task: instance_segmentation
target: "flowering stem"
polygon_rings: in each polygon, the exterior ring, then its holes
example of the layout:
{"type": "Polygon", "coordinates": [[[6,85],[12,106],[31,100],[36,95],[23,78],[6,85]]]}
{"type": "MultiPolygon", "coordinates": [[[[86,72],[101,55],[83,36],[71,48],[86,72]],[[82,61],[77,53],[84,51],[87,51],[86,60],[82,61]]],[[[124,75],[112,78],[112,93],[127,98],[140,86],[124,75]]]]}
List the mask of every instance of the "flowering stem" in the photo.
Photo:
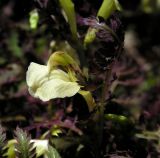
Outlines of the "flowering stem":
{"type": "Polygon", "coordinates": [[[112,68],[112,64],[111,66],[105,73],[105,77],[104,84],[102,90],[101,103],[105,103],[105,102],[109,88],[109,81],[111,76],[112,68]]]}
{"type": "Polygon", "coordinates": [[[103,137],[104,121],[104,113],[106,102],[106,100],[107,94],[109,90],[109,80],[111,75],[112,69],[111,67],[110,69],[109,69],[105,72],[105,76],[104,85],[102,89],[101,101],[100,102],[99,111],[98,115],[99,113],[98,126],[99,126],[98,131],[99,131],[98,134],[98,143],[100,148],[102,143],[103,137]]]}
{"type": "Polygon", "coordinates": [[[84,51],[83,46],[80,42],[78,45],[79,50],[78,48],[78,53],[80,60],[81,65],[84,69],[85,66],[87,69],[88,65],[84,51]]]}

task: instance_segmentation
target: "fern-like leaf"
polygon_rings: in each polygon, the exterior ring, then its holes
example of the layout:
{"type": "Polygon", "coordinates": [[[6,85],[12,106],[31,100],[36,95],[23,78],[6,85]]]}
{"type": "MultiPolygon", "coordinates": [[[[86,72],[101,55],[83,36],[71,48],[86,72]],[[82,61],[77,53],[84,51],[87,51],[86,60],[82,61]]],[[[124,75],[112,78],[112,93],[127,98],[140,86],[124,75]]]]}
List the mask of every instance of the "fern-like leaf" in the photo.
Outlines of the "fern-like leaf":
{"type": "Polygon", "coordinates": [[[3,155],[3,151],[5,151],[3,149],[6,143],[6,133],[5,135],[4,130],[0,124],[0,155],[3,155]]]}
{"type": "Polygon", "coordinates": [[[59,154],[56,149],[51,146],[48,147],[47,157],[50,158],[61,158],[59,154]]]}
{"type": "Polygon", "coordinates": [[[20,158],[33,158],[35,154],[35,148],[33,147],[33,143],[31,143],[31,136],[26,133],[26,132],[19,128],[17,128],[15,132],[15,138],[17,142],[15,145],[15,148],[16,156],[20,158]]]}

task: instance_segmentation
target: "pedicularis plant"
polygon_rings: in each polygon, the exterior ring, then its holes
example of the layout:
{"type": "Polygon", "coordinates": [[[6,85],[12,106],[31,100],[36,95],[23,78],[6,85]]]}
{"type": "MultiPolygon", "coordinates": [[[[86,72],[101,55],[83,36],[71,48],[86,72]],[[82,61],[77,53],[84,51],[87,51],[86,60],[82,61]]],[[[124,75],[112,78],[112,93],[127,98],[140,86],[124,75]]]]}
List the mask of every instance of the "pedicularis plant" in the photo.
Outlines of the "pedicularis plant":
{"type": "MultiPolygon", "coordinates": [[[[101,5],[94,3],[92,6],[92,2],[65,0],[59,0],[49,1],[37,1],[38,8],[33,10],[30,14],[30,18],[29,20],[31,29],[34,31],[40,26],[39,22],[41,13],[52,19],[52,24],[48,27],[52,28],[53,38],[50,45],[50,57],[44,66],[38,63],[31,62],[26,73],[26,80],[29,92],[32,96],[38,98],[44,102],[48,101],[48,119],[32,126],[44,129],[39,140],[34,140],[23,131],[19,129],[15,132],[15,140],[9,141],[4,150],[8,151],[3,153],[9,157],[16,157],[27,158],[38,157],[44,155],[49,158],[56,157],[61,157],[51,145],[57,149],[62,157],[72,157],[77,158],[84,157],[100,158],[104,156],[107,144],[104,139],[104,125],[106,119],[113,119],[119,122],[123,122],[127,121],[127,117],[104,113],[110,97],[110,86],[114,77],[112,72],[112,68],[122,51],[123,47],[124,35],[122,25],[119,16],[121,8],[118,0],[103,0],[101,5]]],[[[1,134],[2,145],[5,143],[4,139],[5,135],[1,134]]]]}

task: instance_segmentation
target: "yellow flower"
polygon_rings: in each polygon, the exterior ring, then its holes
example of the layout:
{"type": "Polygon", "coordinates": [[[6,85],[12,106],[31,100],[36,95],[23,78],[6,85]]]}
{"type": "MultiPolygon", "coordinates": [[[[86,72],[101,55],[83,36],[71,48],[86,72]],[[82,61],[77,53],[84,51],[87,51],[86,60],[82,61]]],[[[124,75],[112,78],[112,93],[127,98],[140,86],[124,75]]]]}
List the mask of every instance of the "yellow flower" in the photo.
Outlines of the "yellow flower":
{"type": "MultiPolygon", "coordinates": [[[[62,98],[74,96],[80,89],[80,84],[79,86],[75,79],[73,82],[73,77],[71,77],[70,72],[68,73],[56,67],[57,66],[64,66],[66,67],[73,64],[72,61],[73,63],[72,56],[71,58],[67,53],[67,57],[69,56],[69,60],[67,61],[65,60],[66,58],[66,54],[61,52],[55,52],[54,57],[52,54],[51,56],[47,64],[48,65],[41,65],[33,62],[29,65],[26,77],[27,84],[29,88],[29,93],[33,96],[39,98],[43,101],[48,101],[51,99],[58,98],[62,98]],[[63,60],[57,60],[58,57],[63,60]],[[59,61],[59,63],[56,62],[59,61]]],[[[71,75],[75,75],[74,73],[71,75]]],[[[74,76],[75,78],[77,77],[75,76],[74,76]]]]}

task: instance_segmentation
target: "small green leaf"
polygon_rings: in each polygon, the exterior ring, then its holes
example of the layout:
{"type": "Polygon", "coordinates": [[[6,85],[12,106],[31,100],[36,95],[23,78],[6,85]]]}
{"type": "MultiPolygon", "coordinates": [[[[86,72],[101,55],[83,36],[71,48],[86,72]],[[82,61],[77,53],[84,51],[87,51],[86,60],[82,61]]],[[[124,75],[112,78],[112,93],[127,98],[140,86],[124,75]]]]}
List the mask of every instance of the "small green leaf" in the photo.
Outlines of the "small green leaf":
{"type": "Polygon", "coordinates": [[[84,41],[84,45],[85,47],[89,44],[93,42],[96,37],[96,33],[98,30],[94,28],[89,28],[85,37],[84,41]]]}
{"type": "Polygon", "coordinates": [[[160,77],[159,76],[155,76],[152,72],[149,72],[146,77],[145,81],[141,84],[139,88],[141,92],[142,91],[147,91],[153,87],[160,82],[160,77]]]}
{"type": "Polygon", "coordinates": [[[48,149],[47,156],[49,158],[61,158],[61,157],[57,151],[56,149],[51,146],[50,145],[48,149]]]}
{"type": "Polygon", "coordinates": [[[120,123],[126,123],[130,122],[128,118],[122,115],[110,114],[105,114],[105,119],[109,120],[120,123]]]}
{"type": "Polygon", "coordinates": [[[77,39],[77,32],[76,17],[75,12],[74,5],[72,1],[73,0],[59,0],[60,4],[62,7],[66,15],[66,17],[70,26],[70,29],[74,38],[77,39]]]}
{"type": "Polygon", "coordinates": [[[8,39],[8,49],[17,57],[22,57],[22,50],[20,46],[19,45],[19,37],[17,33],[18,32],[12,32],[10,37],[8,39]]]}
{"type": "Polygon", "coordinates": [[[10,140],[9,140],[7,144],[4,148],[6,150],[7,149],[6,153],[3,155],[6,156],[8,158],[15,158],[15,143],[18,142],[14,139],[10,140]]]}
{"type": "Polygon", "coordinates": [[[31,11],[30,14],[29,21],[31,30],[32,29],[36,29],[38,25],[39,17],[38,11],[35,9],[31,11]]]}
{"type": "Polygon", "coordinates": [[[155,131],[151,131],[145,130],[141,133],[137,133],[136,136],[138,138],[140,138],[150,140],[160,140],[160,129],[159,129],[155,131]]]}
{"type": "Polygon", "coordinates": [[[62,130],[60,129],[61,128],[56,125],[54,125],[51,130],[51,134],[54,136],[59,136],[60,133],[62,133],[62,130]]]}

